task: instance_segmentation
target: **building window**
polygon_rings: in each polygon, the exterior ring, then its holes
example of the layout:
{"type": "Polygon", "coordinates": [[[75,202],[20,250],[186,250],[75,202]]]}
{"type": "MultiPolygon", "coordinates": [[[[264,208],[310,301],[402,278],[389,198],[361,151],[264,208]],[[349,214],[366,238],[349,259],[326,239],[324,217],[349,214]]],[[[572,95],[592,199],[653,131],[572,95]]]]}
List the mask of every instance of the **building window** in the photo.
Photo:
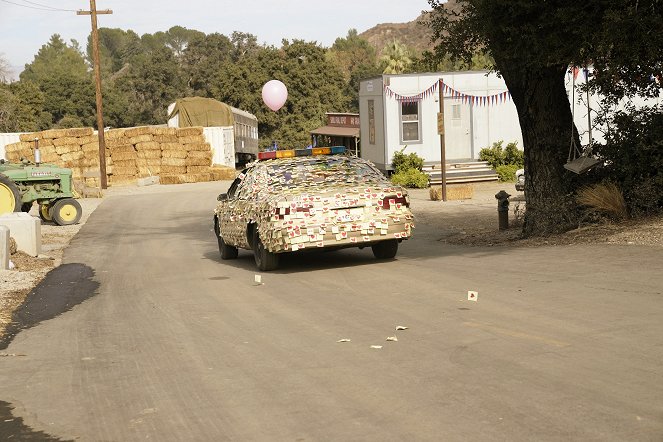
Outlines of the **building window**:
{"type": "Polygon", "coordinates": [[[419,102],[402,102],[400,107],[401,113],[401,142],[413,142],[420,141],[420,109],[419,102]]]}

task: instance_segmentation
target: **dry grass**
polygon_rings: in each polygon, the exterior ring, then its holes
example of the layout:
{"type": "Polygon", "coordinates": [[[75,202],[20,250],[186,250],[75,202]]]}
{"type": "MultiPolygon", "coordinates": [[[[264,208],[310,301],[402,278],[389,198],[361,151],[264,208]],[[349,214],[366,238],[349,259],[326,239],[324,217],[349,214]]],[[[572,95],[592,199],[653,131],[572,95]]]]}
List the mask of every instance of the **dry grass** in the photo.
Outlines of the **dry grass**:
{"type": "Polygon", "coordinates": [[[619,220],[627,219],[629,216],[625,201],[622,193],[618,186],[610,182],[607,182],[584,187],[579,190],[577,196],[578,203],[589,208],[592,211],[600,212],[606,214],[619,220]]]}
{"type": "MultiPolygon", "coordinates": [[[[474,195],[474,187],[470,184],[458,184],[454,185],[447,186],[447,200],[461,200],[472,199],[474,195]]],[[[434,201],[438,201],[442,199],[442,191],[440,186],[436,186],[429,189],[430,199],[434,201]]]]}

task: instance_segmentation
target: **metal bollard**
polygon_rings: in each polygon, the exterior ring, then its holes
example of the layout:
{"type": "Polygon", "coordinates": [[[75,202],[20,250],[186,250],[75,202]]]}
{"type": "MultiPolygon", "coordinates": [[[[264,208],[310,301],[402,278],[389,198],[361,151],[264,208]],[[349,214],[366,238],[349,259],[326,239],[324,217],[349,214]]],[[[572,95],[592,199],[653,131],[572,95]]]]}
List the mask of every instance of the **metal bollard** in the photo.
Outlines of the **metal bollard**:
{"type": "Polygon", "coordinates": [[[508,221],[509,213],[509,197],[512,196],[503,190],[502,190],[496,194],[495,197],[498,201],[497,212],[498,210],[498,216],[499,230],[504,230],[508,229],[509,225],[509,219],[508,221]]]}

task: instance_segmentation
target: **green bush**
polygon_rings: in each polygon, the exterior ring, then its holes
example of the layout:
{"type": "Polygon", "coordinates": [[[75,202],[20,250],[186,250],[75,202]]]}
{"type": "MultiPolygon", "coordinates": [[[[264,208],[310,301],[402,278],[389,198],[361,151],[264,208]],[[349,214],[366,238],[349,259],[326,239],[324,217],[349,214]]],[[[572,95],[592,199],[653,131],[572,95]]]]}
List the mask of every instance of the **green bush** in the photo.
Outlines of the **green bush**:
{"type": "Polygon", "coordinates": [[[405,154],[403,153],[404,147],[403,150],[396,152],[392,160],[392,166],[395,172],[398,173],[410,169],[414,169],[420,171],[423,169],[424,160],[415,153],[405,154]]]}
{"type": "Polygon", "coordinates": [[[524,167],[524,153],[518,149],[516,141],[507,144],[506,148],[502,148],[503,142],[501,139],[500,141],[493,143],[492,147],[481,149],[479,156],[479,160],[488,162],[496,170],[499,166],[510,165],[519,165],[516,169],[524,167]]]}
{"type": "Polygon", "coordinates": [[[424,188],[428,187],[429,183],[429,178],[427,174],[421,171],[416,169],[412,168],[400,171],[391,176],[391,180],[393,184],[398,185],[409,188],[424,188]]]}
{"type": "Polygon", "coordinates": [[[516,171],[521,168],[519,165],[513,164],[508,164],[506,165],[502,165],[495,168],[496,172],[499,177],[499,181],[504,182],[515,182],[516,178],[516,171]]]}

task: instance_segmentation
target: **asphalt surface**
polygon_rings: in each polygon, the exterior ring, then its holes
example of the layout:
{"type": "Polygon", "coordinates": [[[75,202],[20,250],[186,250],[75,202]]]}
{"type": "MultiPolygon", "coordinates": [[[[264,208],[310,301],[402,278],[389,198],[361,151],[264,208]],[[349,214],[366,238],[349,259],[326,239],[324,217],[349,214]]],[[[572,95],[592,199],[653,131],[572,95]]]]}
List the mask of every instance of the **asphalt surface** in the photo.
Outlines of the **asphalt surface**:
{"type": "Polygon", "coordinates": [[[419,224],[411,240],[402,244],[396,260],[378,263],[369,249],[294,255],[283,260],[281,270],[261,274],[263,284],[257,285],[252,254],[243,250],[236,261],[220,261],[211,221],[216,194],[224,190],[213,184],[172,187],[170,191],[110,197],[95,211],[65,252],[64,265],[50,274],[24,305],[21,322],[0,356],[0,440],[165,441],[304,441],[308,440],[583,441],[663,441],[663,249],[612,245],[515,248],[475,248],[446,245],[438,228],[419,224]],[[478,302],[467,301],[467,290],[479,291],[478,302]]]}

